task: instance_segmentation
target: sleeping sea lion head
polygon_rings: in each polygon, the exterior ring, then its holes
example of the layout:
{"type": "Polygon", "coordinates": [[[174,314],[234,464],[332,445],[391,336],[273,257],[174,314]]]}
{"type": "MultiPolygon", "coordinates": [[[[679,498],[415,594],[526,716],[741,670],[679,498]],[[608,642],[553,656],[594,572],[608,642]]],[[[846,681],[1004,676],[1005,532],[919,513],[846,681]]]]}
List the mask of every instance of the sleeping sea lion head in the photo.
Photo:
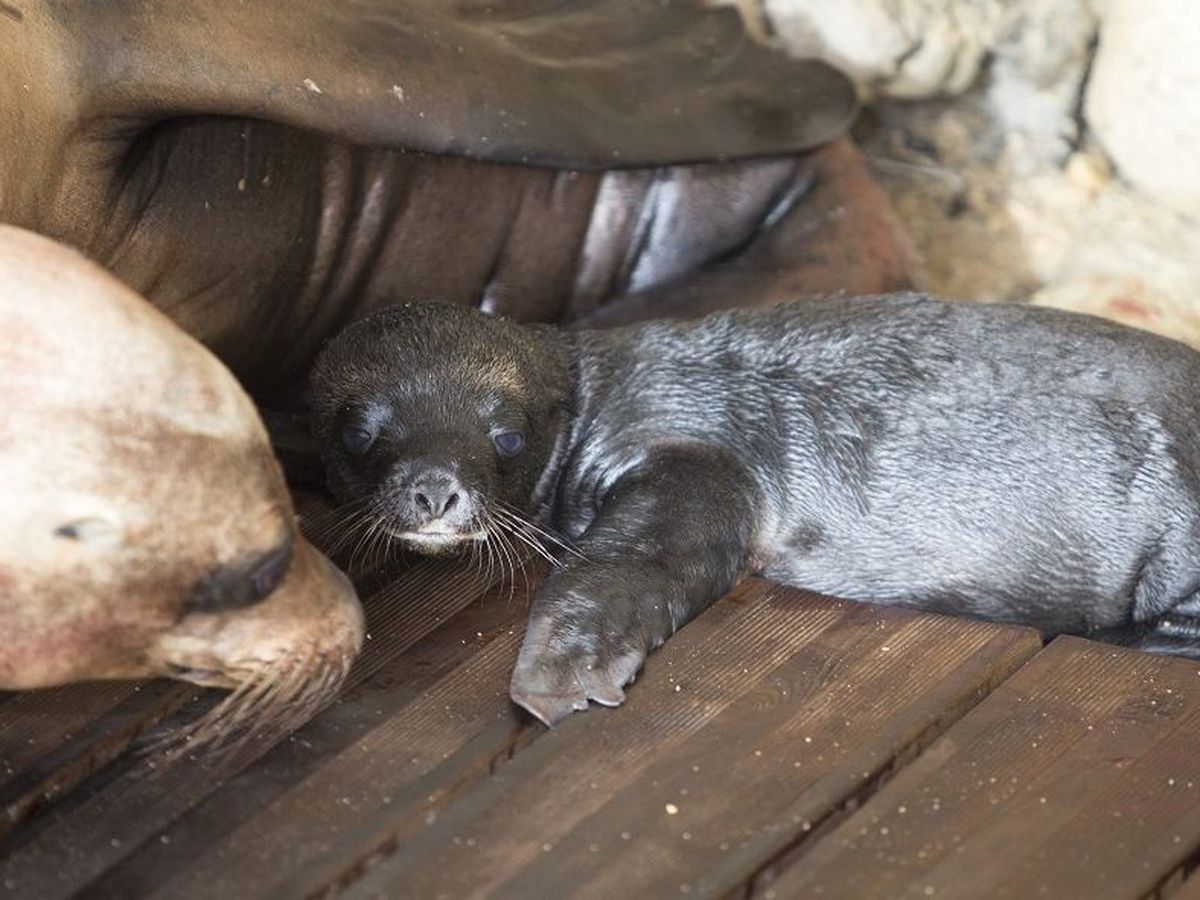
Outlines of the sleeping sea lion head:
{"type": "Polygon", "coordinates": [[[526,511],[566,434],[572,390],[567,346],[555,330],[544,326],[524,326],[463,307],[414,303],[386,309],[351,326],[328,344],[319,358],[310,381],[309,404],[314,433],[321,445],[331,488],[341,501],[358,513],[359,526],[423,554],[439,554],[466,549],[503,534],[527,535],[526,511]]]}
{"type": "Polygon", "coordinates": [[[209,730],[212,735],[242,723],[252,711],[279,720],[297,716],[331,695],[360,646],[363,632],[361,608],[349,582],[299,535],[288,491],[252,402],[215,357],[108,273],[52,240],[0,225],[0,448],[0,689],[26,689],[80,680],[166,676],[234,690],[209,730]]]}

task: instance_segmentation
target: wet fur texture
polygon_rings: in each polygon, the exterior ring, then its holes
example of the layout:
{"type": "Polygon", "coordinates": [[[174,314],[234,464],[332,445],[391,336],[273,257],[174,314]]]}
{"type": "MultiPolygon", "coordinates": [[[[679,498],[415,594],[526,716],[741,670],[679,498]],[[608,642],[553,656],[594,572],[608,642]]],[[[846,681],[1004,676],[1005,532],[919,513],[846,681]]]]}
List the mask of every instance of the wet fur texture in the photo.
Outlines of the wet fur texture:
{"type": "MultiPolygon", "coordinates": [[[[1200,439],[1197,403],[1200,356],[1181,344],[1090,317],[1025,306],[962,305],[910,294],[808,301],[765,311],[720,313],[691,323],[659,322],[610,331],[569,332],[519,326],[467,310],[413,304],[357,324],[329,347],[314,379],[314,410],[335,489],[371,493],[381,472],[347,460],[330,440],[332,423],[352,408],[403,419],[403,428],[480,470],[479,490],[499,494],[573,541],[579,555],[567,555],[537,596],[512,685],[513,698],[548,723],[594,701],[615,706],[647,654],[749,572],[842,597],[1032,625],[1048,633],[1092,634],[1159,651],[1197,655],[1200,605],[1200,439]],[[496,393],[509,397],[511,416],[525,415],[529,458],[510,474],[477,435],[486,418],[475,413],[496,393]]],[[[403,439],[381,444],[375,465],[386,467],[409,451],[403,439]]]]}

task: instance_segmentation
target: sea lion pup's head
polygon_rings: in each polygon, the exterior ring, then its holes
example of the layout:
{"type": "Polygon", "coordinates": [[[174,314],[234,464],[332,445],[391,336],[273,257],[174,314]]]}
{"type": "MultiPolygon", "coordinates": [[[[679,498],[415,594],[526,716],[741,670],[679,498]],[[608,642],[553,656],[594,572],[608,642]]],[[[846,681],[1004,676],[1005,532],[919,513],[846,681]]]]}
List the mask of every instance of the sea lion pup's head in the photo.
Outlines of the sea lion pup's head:
{"type": "Polygon", "coordinates": [[[235,690],[216,732],[255,712],[287,718],[333,691],[362,642],[361,606],[347,580],[299,536],[288,492],[254,407],[232,376],[210,353],[100,268],[51,240],[0,225],[0,486],[0,689],[25,689],[83,680],[165,675],[235,690]]]}
{"type": "Polygon", "coordinates": [[[572,389],[565,338],[547,326],[522,326],[469,308],[436,304],[412,303],[386,309],[346,329],[323,350],[311,378],[309,404],[314,433],[320,442],[332,490],[340,500],[359,510],[370,540],[381,533],[420,553],[436,554],[465,549],[504,533],[529,536],[523,521],[549,462],[565,438],[572,389]]]}

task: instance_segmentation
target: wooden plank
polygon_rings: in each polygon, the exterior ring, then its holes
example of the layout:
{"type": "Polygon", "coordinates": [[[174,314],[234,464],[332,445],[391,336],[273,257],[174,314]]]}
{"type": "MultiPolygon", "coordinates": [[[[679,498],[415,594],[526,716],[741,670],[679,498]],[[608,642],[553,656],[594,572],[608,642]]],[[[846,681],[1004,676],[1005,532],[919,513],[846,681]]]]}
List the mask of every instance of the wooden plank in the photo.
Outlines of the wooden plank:
{"type": "MultiPolygon", "coordinates": [[[[285,743],[278,752],[283,758],[264,759],[271,747],[254,748],[252,753],[214,762],[196,761],[178,764],[164,773],[153,772],[154,759],[139,760],[102,790],[57,816],[51,811],[36,836],[0,860],[0,882],[24,894],[40,897],[67,896],[85,887],[149,841],[161,839],[165,829],[231,779],[262,758],[260,768],[247,770],[239,785],[255,785],[255,796],[268,799],[322,760],[379,723],[367,706],[341,703],[285,743]]],[[[447,562],[431,561],[399,576],[366,603],[370,638],[352,673],[349,688],[368,693],[407,675],[401,662],[399,675],[391,672],[395,661],[424,637],[476,601],[490,588],[484,573],[447,562]]]]}
{"type": "Polygon", "coordinates": [[[31,691],[11,695],[7,702],[0,702],[0,792],[7,781],[51,750],[58,748],[76,732],[134,694],[137,686],[131,682],[107,682],[96,684],[72,685],[61,688],[31,691]]]}
{"type": "Polygon", "coordinates": [[[793,862],[761,896],[876,896],[893,898],[938,896],[1135,898],[1153,891],[1200,848],[1200,664],[1154,656],[1073,638],[1059,638],[962,720],[849,819],[793,862]]]}
{"type": "MultiPolygon", "coordinates": [[[[472,655],[421,691],[408,691],[408,702],[394,711],[388,719],[230,832],[213,847],[156,888],[152,895],[173,898],[220,896],[256,897],[276,893],[279,880],[295,867],[320,861],[363,816],[385,810],[415,828],[475,781],[486,776],[495,760],[536,728],[519,718],[508,697],[507,685],[523,630],[523,609],[493,603],[493,609],[506,613],[491,633],[483,633],[472,644],[472,655]]],[[[357,862],[351,855],[335,856],[333,878],[357,862]]],[[[105,896],[128,896],[121,890],[105,890],[105,896]]]]}
{"type": "MultiPolygon", "coordinates": [[[[751,580],[737,596],[717,604],[654,654],[624,707],[574,717],[537,741],[402,842],[347,890],[348,896],[622,896],[722,895],[736,890],[764,866],[923,745],[1041,647],[1032,631],[832,600],[751,580]]],[[[362,822],[346,840],[374,841],[397,821],[382,813],[362,822]]],[[[302,871],[279,884],[279,896],[307,895],[326,886],[302,871]]],[[[346,842],[331,845],[331,857],[346,856],[346,842]]]]}
{"type": "Polygon", "coordinates": [[[25,745],[13,754],[14,764],[6,770],[0,789],[0,839],[9,838],[15,828],[38,811],[47,808],[122,755],[140,737],[167,716],[199,697],[198,688],[166,681],[137,684],[80,685],[18,697],[6,705],[20,714],[7,721],[6,733],[27,739],[25,745]],[[62,720],[53,718],[61,712],[62,720]]]}

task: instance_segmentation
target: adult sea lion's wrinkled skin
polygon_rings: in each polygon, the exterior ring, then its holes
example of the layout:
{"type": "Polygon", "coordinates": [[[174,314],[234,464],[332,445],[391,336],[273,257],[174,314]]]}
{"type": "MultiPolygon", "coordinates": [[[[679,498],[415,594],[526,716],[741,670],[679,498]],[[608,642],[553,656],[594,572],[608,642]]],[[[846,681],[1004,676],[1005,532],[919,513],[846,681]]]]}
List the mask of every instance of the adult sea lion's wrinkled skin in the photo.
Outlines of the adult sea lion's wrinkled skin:
{"type": "Polygon", "coordinates": [[[513,698],[549,724],[590,701],[616,705],[647,654],[748,572],[845,597],[1033,625],[1045,632],[1101,633],[1152,650],[1200,655],[1200,355],[1181,344],[1090,317],[1026,306],[957,305],[912,294],[887,297],[815,300],[766,311],[719,313],[693,323],[657,322],[610,331],[566,332],[546,326],[521,326],[468,310],[426,305],[400,306],[352,326],[325,350],[315,371],[311,405],[333,485],[345,500],[369,499],[376,523],[415,549],[441,552],[520,533],[533,539],[553,525],[575,544],[538,594],[512,683],[513,698]],[[510,512],[515,506],[541,524],[524,527],[510,512]]]}
{"type": "Polygon", "coordinates": [[[0,7],[0,218],[81,248],[210,347],[260,397],[284,390],[302,378],[321,342],[349,322],[399,296],[476,304],[523,319],[572,321],[613,303],[608,323],[659,312],[689,315],[718,305],[768,303],[799,292],[880,290],[906,283],[909,263],[889,208],[848,141],[836,141],[854,114],[854,93],[847,79],[819,62],[794,60],[747,39],[733,10],[704,9],[698,0],[488,0],[392,0],[244,2],[227,0],[168,7],[146,0],[88,3],[6,0],[0,7]]]}
{"type": "Polygon", "coordinates": [[[224,728],[233,728],[243,699],[254,691],[260,712],[292,718],[331,696],[361,644],[364,620],[353,587],[297,531],[291,500],[254,407],[230,374],[211,354],[125,286],[75,252],[29,232],[0,225],[0,549],[0,689],[27,689],[93,679],[168,676],[241,691],[222,710],[224,728]]]}

